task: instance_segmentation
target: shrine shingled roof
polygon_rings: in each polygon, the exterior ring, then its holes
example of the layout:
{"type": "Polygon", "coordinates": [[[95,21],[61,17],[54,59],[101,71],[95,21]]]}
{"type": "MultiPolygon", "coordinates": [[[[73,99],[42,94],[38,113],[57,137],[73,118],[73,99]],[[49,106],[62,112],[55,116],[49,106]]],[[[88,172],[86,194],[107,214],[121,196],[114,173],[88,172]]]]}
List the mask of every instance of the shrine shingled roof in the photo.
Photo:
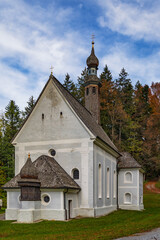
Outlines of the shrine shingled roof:
{"type": "MultiPolygon", "coordinates": [[[[32,163],[33,165],[37,170],[38,174],[38,178],[41,183],[41,188],[63,189],[65,188],[70,189],[75,189],[80,190],[80,187],[58,163],[53,157],[43,155],[39,157],[32,163]]],[[[21,178],[20,174],[18,174],[3,186],[4,189],[11,188],[19,188],[18,183],[21,179],[21,178]]]]}
{"type": "Polygon", "coordinates": [[[118,166],[119,169],[126,168],[142,168],[142,166],[134,159],[130,153],[126,152],[121,152],[120,155],[121,153],[121,157],[119,157],[119,161],[118,166]]]}

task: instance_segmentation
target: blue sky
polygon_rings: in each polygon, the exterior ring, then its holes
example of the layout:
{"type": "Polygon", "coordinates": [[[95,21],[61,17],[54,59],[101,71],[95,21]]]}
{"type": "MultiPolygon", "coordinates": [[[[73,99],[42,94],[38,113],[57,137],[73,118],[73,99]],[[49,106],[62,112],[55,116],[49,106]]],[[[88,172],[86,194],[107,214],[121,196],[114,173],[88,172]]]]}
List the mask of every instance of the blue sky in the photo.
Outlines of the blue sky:
{"type": "Polygon", "coordinates": [[[0,103],[0,113],[4,110],[10,99],[14,100],[22,110],[26,105],[26,103],[32,94],[36,99],[50,75],[50,66],[54,66],[54,74],[62,83],[67,72],[75,82],[86,65],[86,58],[89,56],[91,48],[91,34],[95,33],[95,50],[100,62],[99,69],[99,75],[106,63],[116,79],[123,66],[129,74],[134,85],[139,79],[141,83],[151,85],[152,82],[159,82],[160,68],[160,1],[158,0],[68,0],[0,0],[0,103]]]}

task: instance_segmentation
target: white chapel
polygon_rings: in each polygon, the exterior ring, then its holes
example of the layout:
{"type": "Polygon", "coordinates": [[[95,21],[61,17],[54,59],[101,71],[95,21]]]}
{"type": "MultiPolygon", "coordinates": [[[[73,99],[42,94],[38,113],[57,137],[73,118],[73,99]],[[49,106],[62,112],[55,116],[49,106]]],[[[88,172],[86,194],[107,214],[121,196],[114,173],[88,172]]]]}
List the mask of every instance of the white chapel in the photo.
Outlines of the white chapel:
{"type": "Polygon", "coordinates": [[[85,84],[85,108],[73,97],[51,73],[50,77],[39,96],[33,109],[14,138],[12,143],[15,147],[15,177],[2,187],[7,191],[7,207],[5,215],[7,220],[16,220],[19,222],[33,222],[40,219],[57,220],[65,220],[78,217],[98,217],[109,213],[118,209],[139,210],[143,210],[143,170],[141,166],[130,154],[125,152],[120,153],[100,125],[100,105],[99,96],[101,84],[97,74],[99,62],[94,51],[94,42],[92,42],[92,48],[90,56],[87,58],[88,74],[85,84]]]}

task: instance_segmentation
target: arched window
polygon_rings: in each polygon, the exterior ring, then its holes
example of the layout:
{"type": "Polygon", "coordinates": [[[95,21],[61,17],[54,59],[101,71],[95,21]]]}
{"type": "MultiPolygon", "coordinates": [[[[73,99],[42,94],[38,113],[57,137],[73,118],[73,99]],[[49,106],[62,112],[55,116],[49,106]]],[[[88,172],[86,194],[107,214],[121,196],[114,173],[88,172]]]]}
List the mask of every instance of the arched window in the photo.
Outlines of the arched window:
{"type": "Polygon", "coordinates": [[[132,181],[132,173],[130,172],[126,172],[125,175],[125,182],[127,183],[131,183],[132,181]]]}
{"type": "Polygon", "coordinates": [[[72,169],[73,179],[77,179],[75,180],[79,179],[79,170],[78,169],[73,169],[73,171],[72,169]]]}
{"type": "Polygon", "coordinates": [[[129,193],[125,193],[124,199],[124,203],[127,204],[131,204],[132,200],[131,194],[129,193]]]}
{"type": "Polygon", "coordinates": [[[102,168],[101,164],[99,164],[98,169],[98,197],[101,198],[102,196],[102,168]]]}

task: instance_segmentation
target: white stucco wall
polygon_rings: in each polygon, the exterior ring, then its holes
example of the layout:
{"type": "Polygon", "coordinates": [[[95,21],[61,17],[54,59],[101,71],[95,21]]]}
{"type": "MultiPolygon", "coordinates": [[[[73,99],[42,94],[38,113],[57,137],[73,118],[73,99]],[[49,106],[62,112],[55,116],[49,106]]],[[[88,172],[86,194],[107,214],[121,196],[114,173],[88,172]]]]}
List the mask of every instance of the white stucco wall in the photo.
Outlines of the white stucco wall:
{"type": "Polygon", "coordinates": [[[59,209],[64,209],[64,202],[63,191],[61,190],[57,191],[59,190],[57,190],[41,189],[41,199],[42,199],[44,198],[42,197],[46,195],[49,196],[50,200],[48,203],[44,203],[44,205],[42,200],[41,201],[41,209],[56,209],[61,210],[59,209]]]}
{"type": "Polygon", "coordinates": [[[142,190],[140,193],[140,184],[141,180],[140,179],[141,177],[139,169],[134,168],[136,169],[130,168],[132,169],[122,169],[119,171],[118,178],[118,201],[119,207],[123,209],[136,210],[141,210],[142,208],[140,205],[140,195],[142,194],[142,190]],[[132,180],[128,182],[126,179],[125,175],[128,171],[132,176],[132,180]],[[129,203],[126,202],[126,198],[125,196],[128,192],[131,196],[131,202],[129,203]]]}
{"type": "Polygon", "coordinates": [[[94,145],[94,206],[97,212],[97,215],[102,215],[108,213],[112,210],[115,210],[117,206],[116,198],[117,196],[116,189],[117,191],[117,182],[116,178],[114,179],[114,170],[116,175],[116,158],[95,144],[94,145]],[[99,180],[98,173],[99,164],[101,164],[102,170],[101,183],[102,181],[102,195],[100,198],[98,195],[98,184],[99,180]],[[107,190],[108,186],[107,179],[107,168],[109,168],[109,196],[107,196],[107,190]],[[115,195],[114,192],[114,182],[115,180],[115,195]],[[99,212],[98,214],[98,210],[99,208],[99,212]]]}
{"type": "Polygon", "coordinates": [[[31,155],[32,159],[48,152],[49,149],[54,147],[54,144],[60,145],[63,144],[63,146],[56,147],[62,152],[62,148],[65,149],[65,143],[72,144],[71,151],[75,151],[76,148],[81,145],[81,140],[90,138],[90,135],[80,120],[79,120],[66,101],[59,92],[51,81],[47,86],[34,110],[25,124],[17,136],[14,142],[15,146],[15,173],[17,174],[20,170],[24,164],[26,160],[28,152],[32,152],[33,156],[31,155]],[[44,114],[44,119],[42,119],[42,114],[44,114]],[[62,115],[60,114],[62,111],[62,115]]]}
{"type": "Polygon", "coordinates": [[[43,93],[37,105],[24,126],[14,141],[15,147],[15,173],[18,173],[26,161],[28,153],[30,153],[32,161],[36,160],[41,154],[49,155],[49,149],[56,149],[56,156],[54,157],[58,163],[62,166],[69,175],[71,175],[73,169],[76,168],[79,170],[79,180],[75,180],[81,186],[81,191],[78,195],[78,202],[80,207],[85,208],[93,207],[93,187],[89,187],[93,184],[93,140],[89,140],[93,135],[86,128],[81,121],[72,110],[64,98],[56,88],[52,82],[50,82],[43,93]],[[44,121],[42,118],[42,112],[44,115],[44,121]]]}
{"type": "Polygon", "coordinates": [[[13,209],[17,209],[20,208],[21,203],[19,199],[20,195],[20,191],[19,189],[15,189],[13,190],[9,189],[8,191],[7,189],[7,208],[13,209]]]}
{"type": "Polygon", "coordinates": [[[143,208],[143,174],[140,170],[139,175],[139,206],[140,204],[143,208]]]}

